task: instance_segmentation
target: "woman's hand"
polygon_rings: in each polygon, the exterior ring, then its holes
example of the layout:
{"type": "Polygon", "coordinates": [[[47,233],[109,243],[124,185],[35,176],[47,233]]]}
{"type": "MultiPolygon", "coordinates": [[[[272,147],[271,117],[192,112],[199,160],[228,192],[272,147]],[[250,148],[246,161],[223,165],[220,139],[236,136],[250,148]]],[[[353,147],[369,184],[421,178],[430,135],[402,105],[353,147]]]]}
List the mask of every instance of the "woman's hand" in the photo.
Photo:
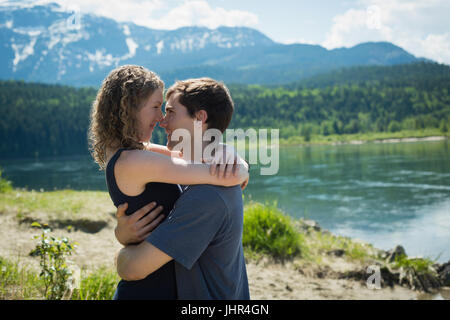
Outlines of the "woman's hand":
{"type": "Polygon", "coordinates": [[[249,182],[249,176],[246,181],[244,181],[241,185],[241,189],[244,190],[247,186],[249,182]]]}
{"type": "Polygon", "coordinates": [[[128,204],[126,203],[119,205],[116,212],[117,221],[117,225],[115,229],[115,234],[116,238],[122,245],[127,246],[127,245],[139,243],[145,240],[164,218],[164,214],[160,214],[164,207],[159,206],[155,209],[157,203],[152,202],[128,216],[125,214],[128,204]]]}

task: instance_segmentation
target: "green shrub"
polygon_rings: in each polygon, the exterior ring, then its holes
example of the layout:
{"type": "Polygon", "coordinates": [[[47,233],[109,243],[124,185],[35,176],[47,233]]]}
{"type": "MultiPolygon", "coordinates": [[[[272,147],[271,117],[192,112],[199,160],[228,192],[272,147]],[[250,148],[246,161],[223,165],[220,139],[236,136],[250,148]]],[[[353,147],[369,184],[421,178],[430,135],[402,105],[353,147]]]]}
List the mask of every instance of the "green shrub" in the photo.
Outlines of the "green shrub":
{"type": "Polygon", "coordinates": [[[268,254],[274,257],[283,259],[292,257],[300,254],[303,242],[302,235],[297,232],[290,217],[285,215],[273,205],[264,205],[256,203],[246,207],[244,217],[243,245],[248,248],[254,251],[268,254]]]}
{"type": "Polygon", "coordinates": [[[399,268],[401,267],[406,268],[410,268],[414,269],[417,273],[425,273],[429,272],[429,269],[435,262],[429,259],[425,258],[408,258],[405,254],[404,256],[403,254],[396,257],[394,262],[393,264],[394,268],[399,268]]]}
{"type": "Polygon", "coordinates": [[[401,131],[401,124],[398,122],[394,120],[395,121],[391,121],[388,126],[388,131],[391,132],[397,132],[401,131]]]}
{"type": "Polygon", "coordinates": [[[42,232],[40,236],[35,236],[34,239],[40,239],[35,248],[30,253],[31,256],[40,256],[40,262],[41,272],[38,276],[44,281],[44,290],[43,294],[47,299],[54,300],[61,300],[67,292],[70,292],[68,281],[72,273],[67,263],[66,257],[72,254],[76,244],[71,242],[66,238],[56,238],[47,235],[50,229],[35,222],[31,226],[41,228],[42,232]]]}
{"type": "Polygon", "coordinates": [[[303,136],[305,142],[309,142],[311,140],[312,130],[312,126],[310,125],[303,125],[301,131],[301,136],[303,136]]]}
{"type": "Polygon", "coordinates": [[[9,181],[3,178],[2,177],[2,171],[0,168],[0,193],[3,193],[12,190],[12,183],[9,181]]]}

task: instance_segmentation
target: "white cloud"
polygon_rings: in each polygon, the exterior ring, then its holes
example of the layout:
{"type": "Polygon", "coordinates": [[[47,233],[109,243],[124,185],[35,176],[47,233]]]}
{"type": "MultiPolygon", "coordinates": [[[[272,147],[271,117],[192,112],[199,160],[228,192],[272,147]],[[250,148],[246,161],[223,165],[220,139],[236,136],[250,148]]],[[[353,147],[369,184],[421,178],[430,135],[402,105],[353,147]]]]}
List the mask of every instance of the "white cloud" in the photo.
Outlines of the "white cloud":
{"type": "Polygon", "coordinates": [[[389,41],[401,47],[419,57],[426,57],[442,63],[450,64],[450,23],[448,17],[450,10],[450,2],[446,0],[418,0],[414,1],[398,0],[361,0],[357,8],[349,9],[344,13],[333,17],[333,24],[322,45],[329,49],[340,47],[350,47],[362,42],[375,41],[389,41]]]}
{"type": "Polygon", "coordinates": [[[46,2],[55,2],[61,5],[65,10],[76,10],[82,13],[89,13],[113,19],[117,21],[124,22],[131,21],[135,22],[148,20],[150,16],[154,15],[159,10],[163,9],[165,6],[163,0],[129,0],[125,1],[121,0],[75,0],[77,1],[69,0],[49,0],[46,2]]]}
{"type": "Polygon", "coordinates": [[[79,12],[83,14],[88,13],[106,17],[122,22],[129,22],[155,29],[164,29],[171,30],[187,26],[205,26],[211,28],[216,28],[220,26],[246,26],[250,27],[258,25],[258,16],[251,12],[239,10],[229,10],[219,7],[213,7],[205,0],[177,0],[169,2],[162,0],[91,0],[22,0],[18,2],[0,0],[0,5],[12,5],[20,3],[24,6],[30,6],[38,4],[57,3],[65,10],[79,12]]]}
{"type": "Polygon", "coordinates": [[[151,27],[156,27],[164,29],[174,29],[185,26],[190,26],[194,25],[203,26],[210,28],[216,28],[220,26],[227,26],[231,27],[238,26],[254,26],[258,24],[258,19],[257,15],[246,11],[236,10],[228,10],[218,7],[213,8],[204,0],[197,0],[193,1],[186,1],[181,5],[170,10],[167,15],[164,16],[159,19],[153,19],[149,21],[147,25],[151,27]]]}

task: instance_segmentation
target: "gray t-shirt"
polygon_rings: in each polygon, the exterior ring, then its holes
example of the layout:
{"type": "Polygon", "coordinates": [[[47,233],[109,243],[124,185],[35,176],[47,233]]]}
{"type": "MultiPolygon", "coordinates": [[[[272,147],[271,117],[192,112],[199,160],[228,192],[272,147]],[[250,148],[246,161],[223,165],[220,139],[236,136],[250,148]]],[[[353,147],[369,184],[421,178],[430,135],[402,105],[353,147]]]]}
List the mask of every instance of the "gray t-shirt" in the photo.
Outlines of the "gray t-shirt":
{"type": "Polygon", "coordinates": [[[243,220],[243,205],[241,188],[237,186],[230,188],[208,185],[189,186],[176,202],[174,207],[168,218],[152,232],[146,240],[167,254],[175,260],[175,270],[177,285],[178,298],[183,300],[190,299],[225,299],[229,300],[236,299],[244,300],[250,299],[247,275],[242,244],[243,220]]]}

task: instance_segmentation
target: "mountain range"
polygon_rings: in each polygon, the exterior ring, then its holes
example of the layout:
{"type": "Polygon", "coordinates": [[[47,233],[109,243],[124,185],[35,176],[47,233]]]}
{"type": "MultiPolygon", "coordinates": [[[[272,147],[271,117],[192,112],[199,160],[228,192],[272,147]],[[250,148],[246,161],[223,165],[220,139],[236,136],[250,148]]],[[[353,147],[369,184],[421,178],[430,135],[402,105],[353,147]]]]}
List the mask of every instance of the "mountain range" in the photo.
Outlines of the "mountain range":
{"type": "Polygon", "coordinates": [[[244,27],[220,27],[214,30],[203,27],[186,27],[174,30],[159,30],[151,29],[131,23],[118,22],[104,17],[67,11],[57,4],[26,6],[19,3],[0,6],[0,79],[24,80],[30,82],[56,83],[77,86],[99,86],[103,78],[116,66],[127,64],[142,65],[156,72],[170,85],[174,80],[192,77],[207,76],[230,83],[284,84],[345,67],[373,65],[391,65],[412,63],[426,59],[416,57],[396,45],[386,42],[373,42],[363,43],[350,48],[341,48],[328,50],[318,45],[298,44],[289,45],[278,43],[256,30],[244,27]]]}

